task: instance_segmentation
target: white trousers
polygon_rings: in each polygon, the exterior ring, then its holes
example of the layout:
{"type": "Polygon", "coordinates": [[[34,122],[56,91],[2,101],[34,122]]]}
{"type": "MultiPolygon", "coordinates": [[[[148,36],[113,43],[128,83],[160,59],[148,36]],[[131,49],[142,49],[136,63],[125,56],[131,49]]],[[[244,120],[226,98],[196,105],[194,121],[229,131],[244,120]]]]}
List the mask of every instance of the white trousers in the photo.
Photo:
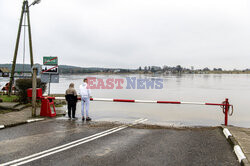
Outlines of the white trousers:
{"type": "Polygon", "coordinates": [[[86,97],[82,97],[81,100],[81,112],[83,117],[84,115],[84,107],[86,107],[86,117],[89,117],[89,108],[90,98],[86,97]]]}

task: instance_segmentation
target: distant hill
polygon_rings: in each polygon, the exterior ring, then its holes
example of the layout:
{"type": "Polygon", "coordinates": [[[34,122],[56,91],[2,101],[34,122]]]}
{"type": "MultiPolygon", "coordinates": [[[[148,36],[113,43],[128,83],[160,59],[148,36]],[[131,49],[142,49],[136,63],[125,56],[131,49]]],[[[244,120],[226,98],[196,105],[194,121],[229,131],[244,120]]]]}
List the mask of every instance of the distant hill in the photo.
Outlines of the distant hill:
{"type": "MultiPolygon", "coordinates": [[[[30,65],[26,64],[25,65],[21,64],[16,64],[15,71],[18,72],[23,72],[21,71],[30,72],[31,70],[31,69],[30,65]]],[[[7,68],[11,71],[12,64],[0,64],[0,69],[2,67],[6,67],[7,68]]]]}
{"type": "MultiPolygon", "coordinates": [[[[90,67],[81,67],[65,65],[59,65],[59,74],[75,74],[88,73],[105,72],[112,72],[116,71],[123,72],[128,72],[133,71],[128,69],[124,69],[118,68],[120,69],[114,68],[108,68],[90,67]]],[[[16,72],[30,72],[31,70],[31,68],[29,64],[16,64],[15,71],[16,72]]],[[[12,64],[0,64],[0,68],[3,67],[5,67],[11,70],[12,64]]],[[[41,67],[41,64],[35,64],[36,66],[41,67]]]]}

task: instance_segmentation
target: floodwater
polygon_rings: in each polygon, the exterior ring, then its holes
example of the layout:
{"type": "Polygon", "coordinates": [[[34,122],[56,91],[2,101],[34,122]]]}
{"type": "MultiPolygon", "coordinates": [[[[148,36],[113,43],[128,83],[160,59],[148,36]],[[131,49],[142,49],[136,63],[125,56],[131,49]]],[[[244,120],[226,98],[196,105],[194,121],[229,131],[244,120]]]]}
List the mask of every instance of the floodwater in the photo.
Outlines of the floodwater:
{"type": "MultiPolygon", "coordinates": [[[[220,103],[226,99],[224,98],[229,98],[229,103],[234,105],[234,111],[233,115],[229,117],[229,125],[232,125],[244,127],[250,127],[250,110],[248,104],[250,97],[250,75],[244,74],[199,74],[195,75],[189,74],[185,74],[181,75],[72,75],[64,75],[60,76],[60,84],[51,84],[51,93],[63,94],[71,82],[75,83],[76,90],[79,91],[79,86],[82,82],[82,79],[89,76],[104,80],[104,83],[108,78],[117,79],[124,79],[123,89],[92,89],[92,94],[93,98],[111,98],[126,99],[149,100],[162,100],[171,101],[194,102],[199,102],[220,103]],[[157,79],[163,79],[163,89],[126,89],[127,84],[126,79],[128,77],[136,77],[136,79],[141,79],[146,78],[150,80],[157,79]]],[[[93,119],[103,121],[109,120],[116,121],[125,121],[129,119],[144,118],[148,118],[150,123],[154,124],[180,126],[216,126],[224,123],[224,115],[221,108],[218,106],[196,105],[177,104],[133,103],[108,102],[92,101],[90,107],[90,114],[93,119]]],[[[77,108],[77,116],[80,117],[81,104],[78,101],[77,108]]],[[[3,84],[4,80],[0,80],[0,85],[3,84]]]]}

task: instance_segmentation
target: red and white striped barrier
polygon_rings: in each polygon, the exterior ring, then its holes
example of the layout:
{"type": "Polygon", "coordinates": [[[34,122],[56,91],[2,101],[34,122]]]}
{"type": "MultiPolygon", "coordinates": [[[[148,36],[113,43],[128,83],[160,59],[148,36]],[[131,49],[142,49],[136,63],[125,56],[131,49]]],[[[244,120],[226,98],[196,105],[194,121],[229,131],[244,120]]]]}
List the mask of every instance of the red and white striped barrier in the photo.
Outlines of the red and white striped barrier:
{"type": "MultiPolygon", "coordinates": [[[[152,103],[169,104],[183,104],[200,105],[213,105],[222,106],[226,104],[220,103],[222,104],[213,103],[197,102],[188,102],[172,101],[165,101],[149,100],[141,100],[125,99],[118,99],[102,98],[90,98],[91,101],[96,101],[113,102],[125,102],[142,103],[152,103]]],[[[56,100],[63,100],[66,98],[64,97],[55,97],[56,100]]],[[[78,100],[81,100],[81,98],[78,98],[78,100]]]]}
{"type": "MultiPolygon", "coordinates": [[[[233,105],[230,105],[227,98],[223,102],[218,104],[219,103],[214,103],[196,102],[190,102],[172,101],[166,101],[148,100],[143,100],[119,99],[101,98],[90,98],[91,101],[96,101],[113,102],[121,102],[138,103],[150,103],[167,104],[182,104],[199,105],[206,105],[217,106],[221,106],[224,114],[225,114],[225,125],[229,124],[228,123],[228,113],[231,117],[233,111],[233,105]],[[231,106],[232,110],[232,112],[229,114],[229,110],[231,106]]],[[[54,97],[54,99],[59,100],[63,100],[66,98],[62,97],[54,97]]],[[[81,100],[81,98],[78,98],[78,100],[81,100]]]]}

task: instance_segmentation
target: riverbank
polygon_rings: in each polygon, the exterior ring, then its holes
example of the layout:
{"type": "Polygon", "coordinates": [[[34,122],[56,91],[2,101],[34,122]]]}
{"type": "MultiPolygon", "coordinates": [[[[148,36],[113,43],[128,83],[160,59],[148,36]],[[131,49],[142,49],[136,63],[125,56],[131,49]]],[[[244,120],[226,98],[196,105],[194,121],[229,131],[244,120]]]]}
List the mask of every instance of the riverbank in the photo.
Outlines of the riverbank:
{"type": "Polygon", "coordinates": [[[163,71],[158,71],[154,72],[148,71],[140,71],[122,72],[93,72],[89,73],[85,72],[81,73],[82,72],[65,73],[60,73],[63,75],[97,75],[132,75],[136,74],[149,75],[155,75],[153,74],[162,75],[175,75],[188,74],[192,75],[197,74],[197,75],[206,74],[250,74],[250,71],[241,71],[235,70],[237,71],[193,71],[183,72],[179,72],[163,71]]]}

